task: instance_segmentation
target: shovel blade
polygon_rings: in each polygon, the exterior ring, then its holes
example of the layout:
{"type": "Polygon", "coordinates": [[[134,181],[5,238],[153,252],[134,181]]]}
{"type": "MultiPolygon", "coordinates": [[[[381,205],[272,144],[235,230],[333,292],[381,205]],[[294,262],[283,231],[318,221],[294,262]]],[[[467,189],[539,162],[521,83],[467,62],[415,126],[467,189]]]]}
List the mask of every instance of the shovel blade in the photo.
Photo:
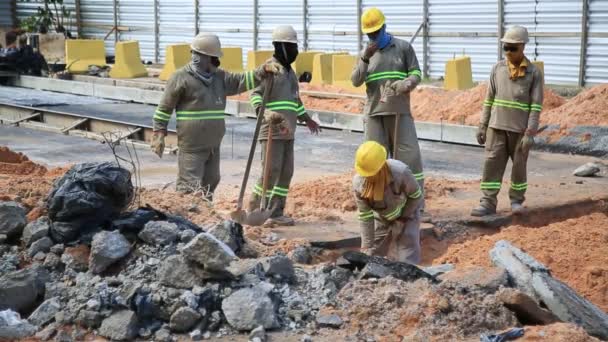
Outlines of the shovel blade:
{"type": "Polygon", "coordinates": [[[260,226],[264,224],[268,219],[273,211],[267,210],[262,210],[256,209],[248,214],[245,220],[244,219],[244,224],[252,226],[260,226]]]}
{"type": "Polygon", "coordinates": [[[231,219],[239,223],[240,224],[245,224],[245,222],[247,218],[247,214],[245,210],[240,209],[238,210],[232,211],[230,214],[231,219]]]}

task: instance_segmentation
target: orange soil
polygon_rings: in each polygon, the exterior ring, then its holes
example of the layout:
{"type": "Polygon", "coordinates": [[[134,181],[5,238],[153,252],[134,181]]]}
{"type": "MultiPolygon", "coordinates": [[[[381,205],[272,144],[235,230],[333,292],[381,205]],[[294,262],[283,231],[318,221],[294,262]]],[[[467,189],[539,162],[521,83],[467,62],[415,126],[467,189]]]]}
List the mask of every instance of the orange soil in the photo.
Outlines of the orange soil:
{"type": "Polygon", "coordinates": [[[541,116],[541,123],[559,124],[562,128],[571,128],[578,125],[597,126],[608,126],[608,84],[602,84],[584,91],[568,101],[562,106],[551,110],[545,109],[541,116]]]}
{"type": "Polygon", "coordinates": [[[44,175],[47,171],[46,167],[32,162],[24,154],[11,151],[8,147],[0,146],[0,173],[4,174],[27,175],[44,175]]]}
{"type": "Polygon", "coordinates": [[[595,304],[603,310],[608,312],[608,215],[601,213],[596,213],[590,215],[553,224],[539,228],[531,228],[519,226],[511,226],[493,235],[482,236],[470,241],[450,246],[445,255],[437,259],[433,263],[452,263],[458,266],[478,265],[483,266],[491,266],[489,252],[498,240],[507,240],[528,253],[550,268],[553,275],[573,288],[580,294],[595,304]]]}

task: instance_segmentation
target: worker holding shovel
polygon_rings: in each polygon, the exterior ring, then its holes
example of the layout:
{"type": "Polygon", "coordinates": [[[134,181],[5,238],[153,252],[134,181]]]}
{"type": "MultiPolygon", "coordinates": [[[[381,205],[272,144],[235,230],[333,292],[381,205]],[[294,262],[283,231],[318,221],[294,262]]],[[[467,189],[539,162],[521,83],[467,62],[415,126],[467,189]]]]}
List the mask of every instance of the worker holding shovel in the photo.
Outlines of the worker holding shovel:
{"type": "Polygon", "coordinates": [[[264,103],[267,113],[264,114],[259,138],[263,153],[263,170],[267,177],[262,176],[254,186],[253,191],[249,204],[249,212],[261,210],[269,210],[270,222],[279,225],[293,225],[295,220],[285,215],[284,210],[294,169],[294,141],[296,125],[298,121],[306,124],[312,134],[317,134],[320,130],[319,125],[308,116],[299,95],[299,88],[298,79],[291,66],[298,54],[297,33],[291,26],[279,26],[272,32],[272,39],[275,51],[273,56],[268,63],[279,63],[281,72],[273,76],[271,84],[263,83],[254,90],[250,98],[251,104],[259,115],[264,103]],[[267,201],[262,201],[262,196],[266,197],[267,201]],[[266,208],[261,208],[261,203],[265,204],[266,208]],[[264,98],[265,91],[268,98],[264,98]]]}
{"type": "Polygon", "coordinates": [[[383,146],[374,141],[369,141],[362,144],[356,152],[355,168],[356,174],[353,180],[353,188],[356,202],[358,208],[362,242],[361,246],[362,250],[371,255],[385,256],[394,261],[407,262],[414,264],[420,263],[420,210],[423,196],[422,191],[414,175],[408,166],[399,160],[387,159],[387,151],[383,146]]]}
{"type": "Polygon", "coordinates": [[[273,61],[269,61],[255,70],[244,73],[230,73],[219,68],[222,55],[220,40],[217,36],[209,33],[201,33],[195,37],[191,45],[192,58],[190,63],[175,72],[167,82],[164,93],[153,117],[154,127],[154,134],[151,146],[154,152],[161,158],[164,150],[168,124],[174,110],[176,111],[178,143],[178,177],[176,187],[177,191],[184,192],[202,191],[211,202],[213,193],[220,181],[220,145],[225,133],[224,115],[226,103],[226,97],[254,89],[262,80],[280,71],[280,65],[273,61]]]}

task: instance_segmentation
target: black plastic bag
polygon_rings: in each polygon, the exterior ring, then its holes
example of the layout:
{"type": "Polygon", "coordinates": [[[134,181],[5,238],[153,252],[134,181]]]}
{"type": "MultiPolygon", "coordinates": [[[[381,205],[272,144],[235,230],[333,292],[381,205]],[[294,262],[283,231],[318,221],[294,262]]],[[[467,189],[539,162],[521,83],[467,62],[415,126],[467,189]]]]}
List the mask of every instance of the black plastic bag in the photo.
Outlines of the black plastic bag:
{"type": "Polygon", "coordinates": [[[118,217],[122,211],[126,209],[132,200],[134,193],[130,172],[114,163],[108,162],[90,163],[79,164],[71,168],[62,178],[55,182],[52,190],[47,198],[48,215],[51,222],[50,234],[53,240],[61,243],[76,240],[84,232],[89,232],[110,226],[112,221],[118,217]]]}

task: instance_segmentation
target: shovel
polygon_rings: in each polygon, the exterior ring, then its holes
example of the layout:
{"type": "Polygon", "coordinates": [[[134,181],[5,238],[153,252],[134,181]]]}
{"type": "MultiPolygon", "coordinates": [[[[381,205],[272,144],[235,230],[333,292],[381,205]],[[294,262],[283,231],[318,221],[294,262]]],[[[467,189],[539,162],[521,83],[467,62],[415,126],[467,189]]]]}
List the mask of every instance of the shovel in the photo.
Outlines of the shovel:
{"type": "Polygon", "coordinates": [[[272,123],[268,125],[268,137],[264,161],[264,169],[260,210],[257,209],[249,213],[245,223],[252,226],[258,226],[263,225],[270,216],[273,211],[266,208],[267,204],[267,198],[266,194],[268,189],[268,185],[272,160],[271,154],[272,152],[272,128],[273,124],[272,123]]]}
{"type": "Polygon", "coordinates": [[[272,86],[272,78],[270,78],[264,92],[262,101],[260,111],[257,117],[255,130],[251,146],[241,187],[237,203],[237,207],[236,210],[230,213],[230,217],[235,221],[241,224],[245,224],[252,225],[245,210],[242,209],[243,205],[243,201],[254,155],[261,125],[264,115],[265,110],[269,97],[272,86]]]}

